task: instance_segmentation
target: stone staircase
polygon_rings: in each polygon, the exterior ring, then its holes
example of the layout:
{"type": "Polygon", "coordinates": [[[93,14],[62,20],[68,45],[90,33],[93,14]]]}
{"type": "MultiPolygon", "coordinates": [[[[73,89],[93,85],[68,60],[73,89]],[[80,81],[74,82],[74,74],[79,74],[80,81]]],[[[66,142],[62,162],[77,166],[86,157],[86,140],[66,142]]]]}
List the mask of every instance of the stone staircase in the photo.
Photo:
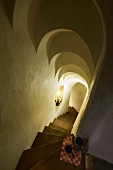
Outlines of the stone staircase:
{"type": "Polygon", "coordinates": [[[63,115],[60,116],[51,123],[50,124],[48,127],[46,126],[41,134],[41,132],[40,131],[37,135],[32,145],[31,149],[25,150],[22,155],[16,168],[16,170],[59,170],[83,170],[84,168],[84,158],[80,167],[76,167],[75,165],[71,165],[71,164],[60,161],[60,154],[63,141],[64,138],[68,136],[71,132],[71,131],[73,124],[75,121],[78,114],[74,108],[69,107],[69,111],[63,115]]]}
{"type": "Polygon", "coordinates": [[[99,158],[97,158],[89,154],[83,154],[82,162],[80,167],[76,167],[75,165],[71,165],[71,164],[60,161],[60,154],[63,141],[63,139],[67,137],[71,132],[71,131],[73,124],[75,121],[78,114],[73,108],[69,107],[69,111],[66,113],[60,116],[51,123],[50,124],[48,127],[46,125],[42,133],[40,131],[37,135],[32,145],[31,149],[25,150],[22,155],[16,168],[16,170],[113,170],[113,164],[107,162],[99,158]]]}

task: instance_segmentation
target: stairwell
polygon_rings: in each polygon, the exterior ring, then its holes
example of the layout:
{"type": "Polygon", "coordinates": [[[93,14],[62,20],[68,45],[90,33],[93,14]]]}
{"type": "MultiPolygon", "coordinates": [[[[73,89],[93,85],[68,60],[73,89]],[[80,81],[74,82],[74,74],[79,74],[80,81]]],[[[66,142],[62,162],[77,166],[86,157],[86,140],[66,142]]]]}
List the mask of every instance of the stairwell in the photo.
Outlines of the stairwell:
{"type": "Polygon", "coordinates": [[[61,146],[62,148],[63,139],[65,139],[71,132],[71,131],[73,124],[75,121],[78,114],[75,109],[74,109],[70,107],[69,108],[68,112],[60,116],[56,119],[54,119],[53,123],[49,123],[51,124],[47,127],[46,125],[43,131],[44,132],[38,132],[38,133],[30,149],[24,151],[20,159],[16,168],[16,170],[113,170],[113,165],[103,160],[97,158],[91,155],[87,154],[85,155],[83,152],[81,166],[77,167],[74,165],[67,163],[64,162],[60,160],[61,146]]]}
{"type": "Polygon", "coordinates": [[[71,131],[73,124],[75,121],[78,114],[73,108],[69,108],[69,111],[66,113],[60,116],[56,119],[54,119],[53,123],[50,123],[50,125],[48,127],[46,126],[43,131],[38,133],[32,145],[31,149],[25,150],[22,155],[16,168],[16,170],[58,170],[68,170],[68,169],[72,170],[76,169],[83,170],[84,168],[84,161],[82,161],[82,163],[81,167],[77,167],[68,163],[66,163],[60,160],[60,154],[63,141],[63,139],[67,137],[71,132],[71,131]]]}

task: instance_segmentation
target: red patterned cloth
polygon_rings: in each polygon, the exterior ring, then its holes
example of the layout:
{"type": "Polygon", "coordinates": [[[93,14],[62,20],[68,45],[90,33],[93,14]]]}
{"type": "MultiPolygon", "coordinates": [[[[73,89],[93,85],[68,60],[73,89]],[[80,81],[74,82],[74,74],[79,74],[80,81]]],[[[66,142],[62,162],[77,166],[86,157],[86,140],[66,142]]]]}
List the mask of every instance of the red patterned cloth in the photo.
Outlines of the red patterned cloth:
{"type": "Polygon", "coordinates": [[[80,151],[75,151],[74,146],[72,140],[72,136],[67,137],[66,139],[64,139],[62,147],[60,156],[60,160],[64,161],[65,162],[69,162],[67,163],[74,164],[76,166],[80,166],[81,165],[82,157],[82,152],[80,151]],[[73,155],[66,153],[65,148],[66,145],[71,145],[72,149],[72,154],[73,152],[74,157],[71,156],[73,155]]]}

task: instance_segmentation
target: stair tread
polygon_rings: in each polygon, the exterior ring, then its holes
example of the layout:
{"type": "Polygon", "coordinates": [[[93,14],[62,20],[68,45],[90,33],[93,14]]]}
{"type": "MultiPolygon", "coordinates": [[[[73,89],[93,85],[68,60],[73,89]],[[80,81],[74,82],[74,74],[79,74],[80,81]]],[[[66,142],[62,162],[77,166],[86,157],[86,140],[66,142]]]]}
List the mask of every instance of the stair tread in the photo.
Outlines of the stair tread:
{"type": "MultiPolygon", "coordinates": [[[[71,169],[69,170],[74,170],[75,168],[75,166],[65,163],[59,159],[61,147],[62,146],[63,138],[67,137],[70,133],[72,128],[72,126],[76,118],[78,113],[68,111],[68,112],[64,114],[59,117],[52,123],[51,122],[48,128],[46,125],[42,133],[40,131],[38,134],[33,143],[32,148],[25,151],[23,153],[17,166],[16,170],[26,170],[30,169],[35,170],[35,169],[40,170],[52,170],[54,167],[54,170],[60,169],[58,170],[63,170],[63,168],[66,170],[71,169]],[[57,163],[57,167],[56,165],[57,163]]],[[[79,166],[79,170],[82,170],[80,168],[79,166]]]]}
{"type": "Polygon", "coordinates": [[[77,113],[73,113],[67,112],[67,113],[60,116],[57,117],[59,118],[56,118],[64,122],[69,124],[73,124],[75,121],[77,117],[78,113],[76,112],[77,113]]]}
{"type": "Polygon", "coordinates": [[[66,119],[62,117],[58,117],[57,119],[62,121],[66,123],[71,125],[75,122],[76,118],[75,118],[72,120],[71,120],[68,118],[66,119]]]}
{"type": "Polygon", "coordinates": [[[36,137],[32,145],[32,148],[35,147],[42,145],[51,143],[63,140],[64,137],[60,136],[53,135],[42,133],[44,132],[39,132],[36,137]]]}
{"type": "Polygon", "coordinates": [[[58,130],[62,132],[64,132],[68,134],[72,131],[70,130],[68,130],[66,129],[53,124],[54,123],[50,123],[49,127],[53,128],[54,129],[58,130]]]}
{"type": "Polygon", "coordinates": [[[59,135],[63,137],[66,137],[67,135],[67,133],[62,132],[58,130],[50,128],[50,127],[45,126],[44,131],[43,129],[43,133],[54,135],[59,136],[59,135]]]}
{"type": "Polygon", "coordinates": [[[67,117],[71,119],[75,118],[78,114],[77,112],[74,113],[70,112],[66,112],[68,113],[58,116],[61,117],[67,118],[67,117]]]}
{"type": "Polygon", "coordinates": [[[56,118],[53,122],[53,124],[58,126],[61,127],[66,128],[64,129],[71,130],[73,125],[74,124],[69,124],[61,120],[57,119],[56,118]]]}
{"type": "Polygon", "coordinates": [[[51,143],[51,144],[38,147],[37,147],[30,149],[24,151],[17,166],[16,170],[27,170],[31,168],[39,162],[43,160],[48,159],[46,158],[52,154],[50,153],[54,153],[58,148],[61,148],[62,144],[63,141],[58,141],[60,142],[51,143]]]}
{"type": "Polygon", "coordinates": [[[35,165],[35,166],[30,169],[31,170],[54,170],[52,169],[56,170],[60,169],[58,170],[83,170],[85,165],[84,164],[84,156],[82,162],[82,163],[80,167],[75,167],[77,166],[67,163],[66,163],[62,161],[60,161],[60,155],[61,149],[58,149],[56,152],[45,160],[40,163],[35,165]]]}

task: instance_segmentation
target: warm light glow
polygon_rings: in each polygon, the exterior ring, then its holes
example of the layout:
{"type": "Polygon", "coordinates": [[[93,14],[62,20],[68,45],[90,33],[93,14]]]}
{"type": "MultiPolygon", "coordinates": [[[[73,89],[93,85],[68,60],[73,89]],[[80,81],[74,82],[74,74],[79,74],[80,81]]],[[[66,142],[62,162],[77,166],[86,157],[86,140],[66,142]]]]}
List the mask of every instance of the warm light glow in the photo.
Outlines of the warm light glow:
{"type": "Polygon", "coordinates": [[[70,87],[76,83],[78,82],[82,84],[86,87],[87,91],[86,96],[88,95],[89,89],[88,85],[85,79],[81,76],[75,73],[73,73],[69,74],[69,72],[65,74],[64,73],[60,80],[62,80],[62,84],[64,84],[66,86],[67,83],[70,82],[70,87]]]}
{"type": "Polygon", "coordinates": [[[56,106],[58,106],[62,101],[63,96],[64,86],[62,86],[64,85],[60,86],[58,92],[56,94],[55,98],[56,106]]]}

